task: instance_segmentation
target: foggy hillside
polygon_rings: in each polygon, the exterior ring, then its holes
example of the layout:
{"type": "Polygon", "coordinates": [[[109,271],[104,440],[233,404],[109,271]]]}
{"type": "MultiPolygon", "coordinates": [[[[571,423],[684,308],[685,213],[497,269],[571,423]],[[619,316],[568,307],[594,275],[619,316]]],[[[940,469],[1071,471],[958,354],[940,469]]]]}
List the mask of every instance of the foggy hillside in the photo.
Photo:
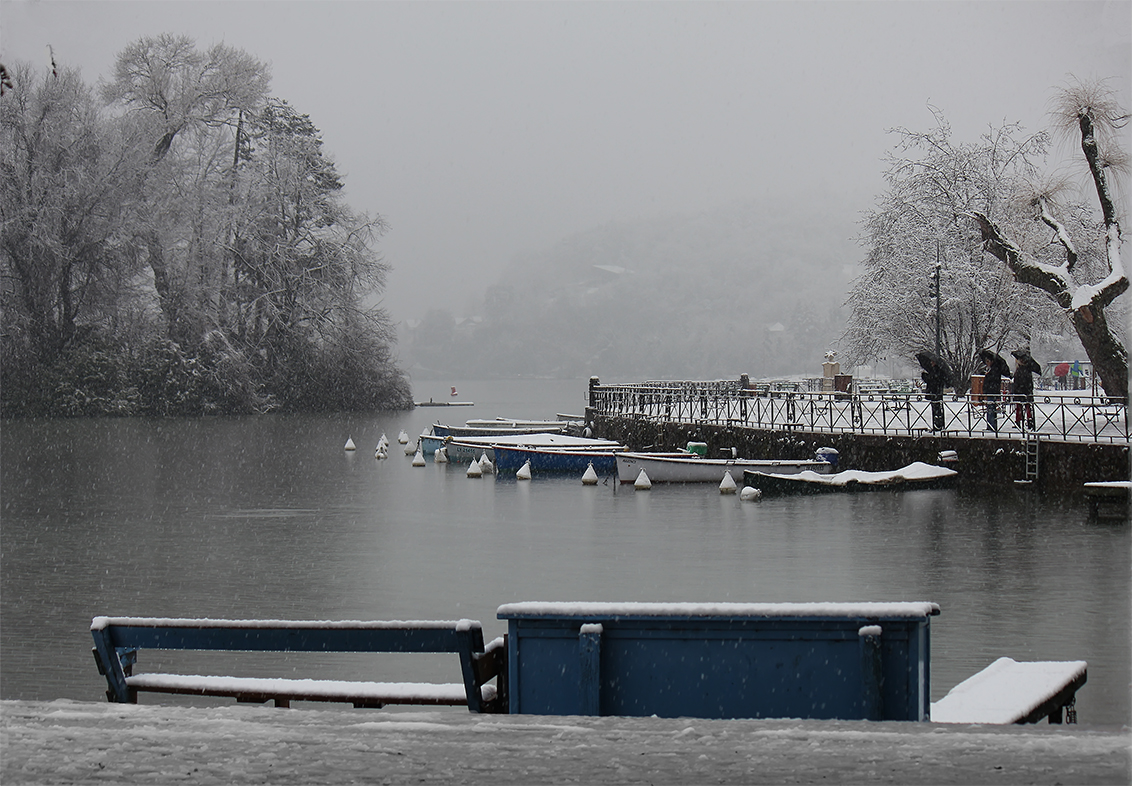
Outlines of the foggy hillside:
{"type": "Polygon", "coordinates": [[[443,310],[432,311],[420,321],[399,326],[399,353],[412,374],[475,377],[538,376],[572,378],[596,375],[611,381],[653,378],[731,378],[747,372],[754,378],[797,373],[820,374],[822,357],[844,330],[842,306],[860,251],[854,241],[856,213],[843,206],[744,202],[709,212],[612,223],[569,237],[548,249],[513,259],[498,281],[486,286],[478,315],[462,320],[443,310]]]}

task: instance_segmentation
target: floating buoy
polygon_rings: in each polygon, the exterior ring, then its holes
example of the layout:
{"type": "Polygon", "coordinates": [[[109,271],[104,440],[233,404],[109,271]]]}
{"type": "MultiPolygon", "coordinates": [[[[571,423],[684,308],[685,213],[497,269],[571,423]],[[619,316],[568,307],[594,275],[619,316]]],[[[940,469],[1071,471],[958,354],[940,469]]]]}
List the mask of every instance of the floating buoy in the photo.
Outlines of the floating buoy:
{"type": "Polygon", "coordinates": [[[356,446],[352,439],[348,437],[344,447],[345,451],[352,451],[356,450],[356,446]]]}
{"type": "Polygon", "coordinates": [[[406,455],[412,455],[418,451],[418,443],[415,441],[411,441],[405,445],[404,451],[406,455]]]}
{"type": "Polygon", "coordinates": [[[425,466],[426,462],[423,456],[423,453],[418,448],[411,463],[413,467],[425,466]]]}
{"type": "Polygon", "coordinates": [[[734,494],[737,490],[737,486],[729,470],[726,471],[722,480],[719,486],[719,490],[721,494],[734,494]]]}
{"type": "Polygon", "coordinates": [[[379,447],[375,452],[375,459],[383,460],[387,459],[388,455],[386,451],[379,447]]]}
{"type": "Polygon", "coordinates": [[[378,442],[378,448],[388,447],[389,442],[385,434],[383,433],[380,438],[378,442]]]}
{"type": "Polygon", "coordinates": [[[398,437],[398,442],[401,444],[406,444],[409,442],[409,438],[404,430],[400,430],[398,437]]]}
{"type": "Polygon", "coordinates": [[[483,452],[479,460],[479,464],[482,474],[492,474],[494,471],[494,466],[490,459],[486,456],[486,452],[483,452]]]}
{"type": "Polygon", "coordinates": [[[528,459],[524,464],[516,473],[516,478],[520,480],[530,480],[532,475],[531,470],[530,463],[528,459]]]}
{"type": "Polygon", "coordinates": [[[760,489],[748,486],[745,486],[740,493],[740,499],[743,501],[757,501],[761,499],[762,493],[760,489]]]}
{"type": "Polygon", "coordinates": [[[446,448],[442,447],[438,448],[434,451],[434,459],[435,463],[448,463],[449,459],[446,452],[446,448]]]}
{"type": "Polygon", "coordinates": [[[584,485],[596,485],[598,481],[598,477],[596,472],[594,469],[592,462],[590,462],[587,469],[581,478],[584,485]]]}
{"type": "Polygon", "coordinates": [[[483,474],[478,461],[473,459],[470,463],[466,473],[467,477],[472,478],[479,478],[483,474]]]}
{"type": "Polygon", "coordinates": [[[634,483],[635,490],[649,490],[652,486],[651,482],[643,468],[638,475],[634,483]]]}
{"type": "Polygon", "coordinates": [[[458,395],[457,388],[454,386],[452,386],[450,395],[454,397],[458,395]]]}

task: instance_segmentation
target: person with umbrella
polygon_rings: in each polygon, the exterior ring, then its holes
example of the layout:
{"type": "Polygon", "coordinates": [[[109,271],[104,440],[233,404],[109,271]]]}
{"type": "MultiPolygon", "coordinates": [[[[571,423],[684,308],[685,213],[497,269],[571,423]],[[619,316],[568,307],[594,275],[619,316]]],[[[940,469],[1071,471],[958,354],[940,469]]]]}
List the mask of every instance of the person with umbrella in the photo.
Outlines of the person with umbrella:
{"type": "Polygon", "coordinates": [[[985,368],[983,383],[983,394],[986,401],[986,422],[989,429],[997,433],[998,429],[997,420],[997,405],[1001,398],[1001,391],[1002,379],[1004,375],[1010,376],[1010,367],[1003,357],[990,349],[982,349],[979,354],[985,368]]]}
{"type": "Polygon", "coordinates": [[[1011,353],[1016,360],[1016,364],[1013,379],[1013,389],[1016,407],[1015,412],[1016,425],[1022,427],[1024,414],[1027,429],[1034,429],[1035,425],[1033,405],[1034,399],[1034,389],[1033,374],[1041,374],[1042,368],[1031,356],[1027,348],[1015,350],[1011,353]]]}
{"type": "Polygon", "coordinates": [[[926,398],[931,402],[933,431],[941,431],[944,427],[943,391],[945,386],[951,383],[951,372],[949,366],[943,358],[932,352],[922,351],[915,354],[916,358],[923,369],[922,376],[926,389],[926,398]]]}

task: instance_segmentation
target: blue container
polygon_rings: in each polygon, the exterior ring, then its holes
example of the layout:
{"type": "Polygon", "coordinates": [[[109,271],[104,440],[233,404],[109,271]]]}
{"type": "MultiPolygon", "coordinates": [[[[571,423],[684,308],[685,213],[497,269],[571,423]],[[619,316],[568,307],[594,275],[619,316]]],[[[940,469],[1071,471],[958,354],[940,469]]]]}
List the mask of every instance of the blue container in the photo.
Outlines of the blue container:
{"type": "Polygon", "coordinates": [[[515,603],[499,607],[498,618],[508,620],[509,706],[510,713],[726,718],[776,718],[928,720],[930,673],[929,619],[940,611],[933,603],[782,603],[778,604],[546,603],[515,603]]]}

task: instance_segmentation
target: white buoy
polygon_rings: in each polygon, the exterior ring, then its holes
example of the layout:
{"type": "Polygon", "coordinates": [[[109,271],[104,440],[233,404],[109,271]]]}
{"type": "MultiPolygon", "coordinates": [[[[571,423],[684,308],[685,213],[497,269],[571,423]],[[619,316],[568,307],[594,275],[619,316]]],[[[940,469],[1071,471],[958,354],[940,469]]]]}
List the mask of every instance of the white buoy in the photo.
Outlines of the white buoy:
{"type": "Polygon", "coordinates": [[[482,476],[482,471],[478,461],[473,458],[473,459],[470,463],[466,473],[467,477],[472,478],[478,478],[482,476]]]}
{"type": "Polygon", "coordinates": [[[726,471],[719,487],[720,494],[734,494],[737,490],[737,486],[729,470],[726,471]]]}
{"type": "Polygon", "coordinates": [[[490,459],[487,457],[486,452],[482,452],[479,463],[482,474],[492,474],[494,471],[494,466],[490,459]]]}
{"type": "Polygon", "coordinates": [[[388,455],[384,449],[379,448],[379,449],[375,451],[375,459],[382,460],[387,459],[388,455]]]}
{"type": "Polygon", "coordinates": [[[418,451],[418,445],[417,441],[413,441],[406,444],[404,449],[405,455],[412,455],[418,451]]]}
{"type": "Polygon", "coordinates": [[[403,445],[408,443],[409,439],[405,431],[401,430],[398,436],[398,442],[403,445]]]}
{"type": "Polygon", "coordinates": [[[425,466],[426,462],[422,452],[418,449],[415,454],[413,459],[411,463],[413,467],[425,466]]]}
{"type": "Polygon", "coordinates": [[[383,433],[380,438],[378,442],[378,446],[388,447],[389,443],[388,439],[385,433],[383,433]]]}
{"type": "Polygon", "coordinates": [[[582,477],[582,483],[585,485],[596,485],[598,481],[598,477],[591,461],[582,477]]]}
{"type": "Polygon", "coordinates": [[[356,450],[356,446],[352,439],[348,437],[344,447],[345,451],[352,451],[356,450]]]}
{"type": "Polygon", "coordinates": [[[642,469],[634,483],[635,490],[651,490],[652,484],[644,469],[642,469]]]}
{"type": "Polygon", "coordinates": [[[442,447],[438,448],[434,451],[434,459],[435,463],[448,463],[449,459],[446,452],[446,448],[442,447]]]}
{"type": "Polygon", "coordinates": [[[524,463],[524,464],[516,473],[516,478],[519,480],[530,480],[532,475],[529,460],[524,463]]]}
{"type": "Polygon", "coordinates": [[[761,499],[762,493],[760,489],[749,486],[745,486],[740,493],[740,499],[743,501],[757,501],[761,499]]]}

